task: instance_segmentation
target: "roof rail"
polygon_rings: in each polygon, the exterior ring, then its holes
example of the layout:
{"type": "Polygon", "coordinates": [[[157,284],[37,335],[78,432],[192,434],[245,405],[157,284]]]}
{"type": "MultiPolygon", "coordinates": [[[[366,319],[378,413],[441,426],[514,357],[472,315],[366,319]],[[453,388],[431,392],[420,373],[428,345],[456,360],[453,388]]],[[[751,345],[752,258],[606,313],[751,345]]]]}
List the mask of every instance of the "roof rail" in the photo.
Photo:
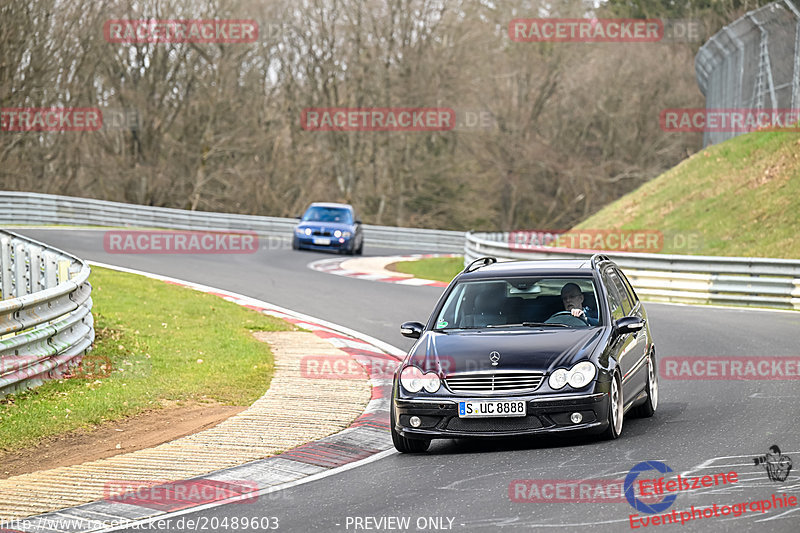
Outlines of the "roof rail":
{"type": "Polygon", "coordinates": [[[604,254],[597,253],[597,254],[592,255],[590,262],[591,267],[594,269],[596,266],[596,264],[605,261],[611,261],[609,257],[604,254]]]}
{"type": "Polygon", "coordinates": [[[497,259],[494,257],[486,256],[477,259],[471,262],[461,273],[468,273],[478,269],[482,267],[497,263],[497,259]]]}

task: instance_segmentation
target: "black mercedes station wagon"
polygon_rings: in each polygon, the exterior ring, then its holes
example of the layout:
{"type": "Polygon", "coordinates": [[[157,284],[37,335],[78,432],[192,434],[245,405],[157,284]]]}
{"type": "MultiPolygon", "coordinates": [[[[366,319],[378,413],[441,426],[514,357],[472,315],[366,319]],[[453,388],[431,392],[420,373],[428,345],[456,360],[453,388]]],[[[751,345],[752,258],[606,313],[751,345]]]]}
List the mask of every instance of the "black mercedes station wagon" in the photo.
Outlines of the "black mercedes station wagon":
{"type": "Polygon", "coordinates": [[[408,321],[401,326],[402,335],[418,339],[394,375],[391,411],[391,432],[395,447],[402,452],[425,452],[434,438],[492,437],[578,431],[600,434],[609,439],[620,437],[626,412],[647,418],[655,412],[658,400],[656,353],[643,306],[623,272],[605,256],[598,254],[589,259],[519,261],[498,263],[495,258],[482,258],[473,262],[449,284],[426,324],[408,321]]]}

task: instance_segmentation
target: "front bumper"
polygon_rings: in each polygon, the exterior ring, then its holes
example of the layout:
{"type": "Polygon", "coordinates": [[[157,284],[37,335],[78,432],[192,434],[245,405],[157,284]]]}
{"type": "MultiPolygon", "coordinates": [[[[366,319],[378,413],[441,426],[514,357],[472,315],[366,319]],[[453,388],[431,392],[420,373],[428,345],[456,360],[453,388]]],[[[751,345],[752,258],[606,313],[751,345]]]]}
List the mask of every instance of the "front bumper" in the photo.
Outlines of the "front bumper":
{"type": "Polygon", "coordinates": [[[609,402],[608,394],[603,392],[540,396],[518,396],[483,398],[470,397],[433,399],[413,399],[393,398],[395,418],[392,422],[397,432],[406,438],[448,438],[493,437],[581,431],[596,433],[604,431],[607,426],[609,402]],[[458,418],[458,401],[484,399],[501,400],[509,399],[526,401],[526,417],[464,418],[458,418]],[[580,412],[584,419],[578,425],[570,421],[570,414],[580,412]],[[418,416],[422,422],[419,428],[411,427],[409,420],[411,416],[418,416]]]}
{"type": "Polygon", "coordinates": [[[339,242],[339,238],[330,237],[330,244],[326,245],[314,244],[312,237],[310,237],[303,235],[302,237],[298,236],[297,240],[299,247],[304,249],[319,250],[349,250],[352,237],[348,238],[342,238],[344,242],[339,242]]]}

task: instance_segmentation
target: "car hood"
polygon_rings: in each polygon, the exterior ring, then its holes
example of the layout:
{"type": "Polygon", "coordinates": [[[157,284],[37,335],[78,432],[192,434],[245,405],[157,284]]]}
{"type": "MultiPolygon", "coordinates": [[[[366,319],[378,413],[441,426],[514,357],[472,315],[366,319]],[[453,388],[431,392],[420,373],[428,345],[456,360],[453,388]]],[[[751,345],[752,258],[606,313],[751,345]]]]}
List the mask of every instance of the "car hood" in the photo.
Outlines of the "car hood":
{"type": "Polygon", "coordinates": [[[603,328],[564,329],[548,328],[520,332],[519,329],[501,331],[467,331],[444,333],[428,331],[422,336],[407,359],[407,364],[413,364],[425,371],[440,371],[445,375],[493,370],[499,372],[506,370],[520,370],[548,372],[559,367],[568,367],[577,362],[591,357],[603,334],[603,328]],[[491,352],[499,352],[499,363],[494,367],[490,357],[491,352]]]}
{"type": "Polygon", "coordinates": [[[302,229],[309,228],[314,229],[335,231],[336,229],[343,231],[352,231],[353,227],[353,224],[346,223],[307,221],[301,221],[296,227],[296,229],[302,229]]]}

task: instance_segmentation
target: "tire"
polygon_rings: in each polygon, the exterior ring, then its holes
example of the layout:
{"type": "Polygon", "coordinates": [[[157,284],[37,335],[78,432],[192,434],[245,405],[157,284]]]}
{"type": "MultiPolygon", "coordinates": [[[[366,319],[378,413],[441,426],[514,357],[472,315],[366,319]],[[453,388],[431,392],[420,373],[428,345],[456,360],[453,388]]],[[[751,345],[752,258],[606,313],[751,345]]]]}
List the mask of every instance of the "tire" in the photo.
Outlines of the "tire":
{"type": "Polygon", "coordinates": [[[658,376],[656,363],[654,354],[651,350],[651,353],[648,357],[648,376],[646,385],[647,399],[643,404],[635,407],[632,411],[635,417],[648,418],[653,416],[657,408],[658,402],[658,376]]]}
{"type": "Polygon", "coordinates": [[[292,240],[292,249],[294,250],[298,250],[300,249],[299,245],[299,241],[297,237],[295,235],[292,240]]]}
{"type": "Polygon", "coordinates": [[[395,447],[400,453],[423,453],[430,447],[430,439],[410,439],[403,436],[396,432],[394,424],[395,422],[394,406],[392,404],[390,415],[390,427],[392,440],[395,447]]]}
{"type": "Polygon", "coordinates": [[[622,389],[618,373],[615,372],[610,386],[609,395],[609,406],[607,418],[608,423],[608,427],[602,435],[602,439],[611,440],[621,437],[624,418],[624,402],[622,394],[622,389]]]}
{"type": "Polygon", "coordinates": [[[355,254],[360,256],[361,255],[363,254],[363,238],[358,248],[355,252],[355,254]]]}

